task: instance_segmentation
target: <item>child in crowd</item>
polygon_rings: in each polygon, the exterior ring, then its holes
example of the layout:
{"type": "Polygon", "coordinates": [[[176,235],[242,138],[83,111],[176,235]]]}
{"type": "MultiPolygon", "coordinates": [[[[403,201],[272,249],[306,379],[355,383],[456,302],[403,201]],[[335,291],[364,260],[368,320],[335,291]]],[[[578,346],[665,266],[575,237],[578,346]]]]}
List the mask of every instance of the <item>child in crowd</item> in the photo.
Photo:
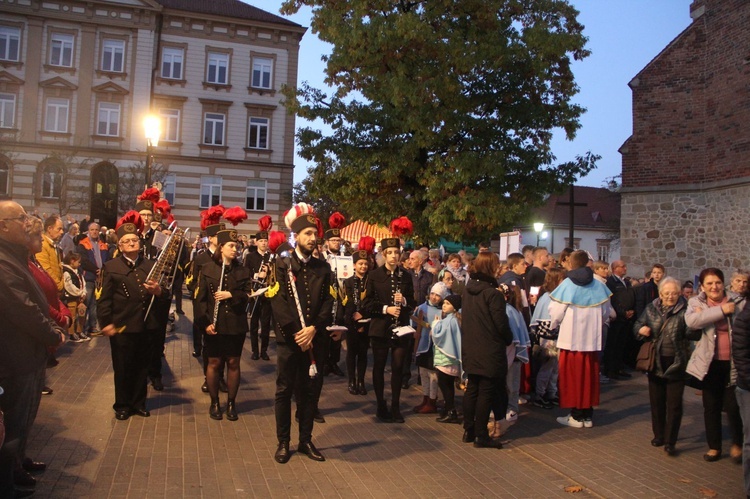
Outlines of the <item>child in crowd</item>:
{"type": "Polygon", "coordinates": [[[528,349],[531,344],[527,327],[522,314],[523,306],[521,290],[518,286],[501,284],[500,287],[506,297],[506,311],[513,334],[513,343],[507,346],[508,372],[507,376],[508,400],[508,408],[505,419],[509,422],[513,422],[518,418],[519,404],[519,397],[521,378],[521,364],[527,364],[529,360],[528,349]]]}
{"type": "Polygon", "coordinates": [[[415,362],[419,369],[424,396],[422,403],[414,408],[415,413],[424,414],[437,413],[438,379],[433,363],[434,353],[433,344],[431,339],[430,332],[432,322],[440,317],[443,299],[448,295],[448,289],[443,283],[439,282],[432,287],[426,302],[417,307],[416,314],[412,322],[415,329],[415,362]]]}
{"type": "MultiPolygon", "coordinates": [[[[66,304],[71,314],[72,320],[69,329],[70,342],[79,343],[83,341],[88,341],[91,339],[82,330],[79,318],[78,307],[82,306],[86,296],[86,289],[83,277],[78,270],[81,264],[81,255],[74,252],[69,252],[63,259],[63,289],[61,297],[61,301],[66,304]]],[[[85,310],[83,315],[85,318],[85,310]]]]}
{"type": "Polygon", "coordinates": [[[461,374],[461,341],[460,320],[461,296],[454,294],[446,297],[442,305],[442,318],[433,322],[431,334],[434,347],[434,364],[437,374],[438,385],[445,402],[444,412],[436,420],[441,423],[447,423],[458,424],[462,421],[455,408],[455,388],[454,384],[461,374]]]}

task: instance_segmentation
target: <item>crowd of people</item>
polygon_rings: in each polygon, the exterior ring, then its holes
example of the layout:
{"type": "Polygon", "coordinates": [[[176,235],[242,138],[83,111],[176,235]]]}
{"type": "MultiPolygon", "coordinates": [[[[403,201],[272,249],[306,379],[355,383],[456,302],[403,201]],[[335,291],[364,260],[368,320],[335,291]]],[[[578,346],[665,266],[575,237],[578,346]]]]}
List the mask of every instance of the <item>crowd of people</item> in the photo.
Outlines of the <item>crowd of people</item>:
{"type": "MultiPolygon", "coordinates": [[[[291,420],[298,421],[298,452],[316,461],[326,460],[312,442],[314,423],[326,422],[319,403],[326,375],[348,376],[347,393],[359,397],[373,393],[373,413],[380,423],[405,423],[408,413],[434,414],[437,423],[463,425],[462,440],[479,448],[503,448],[501,438],[520,417],[519,405],[527,403],[546,411],[559,405],[570,413],[555,420],[565,428],[593,428],[594,410],[600,403],[600,385],[632,377],[634,369],[647,374],[654,446],[676,456],[686,385],[702,393],[707,448],[704,458],[708,463],[722,458],[722,412],[727,412],[731,437],[730,459],[742,463],[744,443],[750,440],[750,308],[745,308],[749,273],[737,270],[727,282],[720,268],[703,268],[696,282],[680,283],[659,263],[642,279],[630,279],[625,261],[597,262],[585,251],[567,248],[555,256],[543,247],[528,246],[502,260],[484,244],[477,253],[446,254],[427,247],[405,249],[412,225],[404,216],[391,222],[392,236],[378,242],[366,236],[355,242],[342,240],[343,216],[334,213],[325,232],[313,209],[303,203],[292,206],[284,220],[295,244],[265,216],[250,237],[230,228],[248,217],[241,208],[213,207],[201,213],[201,234],[185,238],[168,259],[166,248],[174,234],[169,225],[170,211],[157,192],[147,190],[111,230],[94,222],[29,215],[14,201],[0,201],[0,283],[9,299],[0,305],[6,319],[0,339],[0,404],[5,414],[6,443],[0,450],[0,493],[20,497],[33,489],[35,474],[47,466],[25,455],[25,445],[43,393],[53,393],[45,383],[44,369],[55,366],[55,349],[64,342],[81,343],[102,335],[110,340],[115,389],[114,418],[150,417],[147,405],[148,386],[163,391],[162,370],[165,335],[174,314],[182,314],[183,282],[193,305],[193,356],[202,360],[205,376],[201,390],[209,395],[208,418],[238,421],[237,398],[240,382],[240,363],[246,337],[250,337],[252,361],[277,361],[275,411],[278,446],[273,459],[282,464],[290,460],[291,420]],[[422,402],[408,411],[401,405],[401,393],[415,382],[422,387],[422,402]]],[[[745,476],[750,488],[750,446],[745,452],[745,476]]]]}

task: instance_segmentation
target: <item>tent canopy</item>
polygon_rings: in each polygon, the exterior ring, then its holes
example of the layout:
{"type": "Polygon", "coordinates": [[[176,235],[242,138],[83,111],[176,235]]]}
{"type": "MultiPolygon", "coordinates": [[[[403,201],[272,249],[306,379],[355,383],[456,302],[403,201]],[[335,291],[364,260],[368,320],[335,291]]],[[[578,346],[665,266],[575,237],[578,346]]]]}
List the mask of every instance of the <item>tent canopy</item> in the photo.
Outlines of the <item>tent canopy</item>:
{"type": "Polygon", "coordinates": [[[343,228],[342,231],[342,238],[354,244],[358,243],[361,237],[366,235],[374,238],[378,245],[383,238],[389,238],[393,236],[388,228],[376,225],[372,225],[364,221],[358,220],[343,228]]]}

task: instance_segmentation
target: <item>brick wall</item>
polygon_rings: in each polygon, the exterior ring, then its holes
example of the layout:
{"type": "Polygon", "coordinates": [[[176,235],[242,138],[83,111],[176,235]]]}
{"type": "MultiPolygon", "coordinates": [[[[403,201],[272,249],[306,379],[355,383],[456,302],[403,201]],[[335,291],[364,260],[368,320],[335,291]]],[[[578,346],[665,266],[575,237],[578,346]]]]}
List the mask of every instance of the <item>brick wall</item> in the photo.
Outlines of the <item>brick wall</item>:
{"type": "Polygon", "coordinates": [[[711,182],[747,177],[750,173],[750,136],[747,125],[750,121],[750,7],[748,0],[696,0],[691,7],[694,22],[669,45],[630,82],[633,94],[633,134],[622,146],[624,188],[711,182]]]}

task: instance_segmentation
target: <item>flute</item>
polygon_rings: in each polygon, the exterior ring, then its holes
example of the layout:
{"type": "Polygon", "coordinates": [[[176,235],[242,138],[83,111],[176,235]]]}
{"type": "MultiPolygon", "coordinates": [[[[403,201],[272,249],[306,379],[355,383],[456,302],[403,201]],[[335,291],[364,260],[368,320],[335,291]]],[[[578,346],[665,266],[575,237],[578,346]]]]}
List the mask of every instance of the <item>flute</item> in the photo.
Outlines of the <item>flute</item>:
{"type": "MultiPolygon", "coordinates": [[[[215,303],[213,319],[214,334],[217,334],[216,328],[218,317],[219,312],[220,300],[215,298],[215,303]]],[[[222,291],[223,283],[225,272],[225,264],[222,258],[222,264],[221,275],[220,279],[218,292],[222,291]]]]}

